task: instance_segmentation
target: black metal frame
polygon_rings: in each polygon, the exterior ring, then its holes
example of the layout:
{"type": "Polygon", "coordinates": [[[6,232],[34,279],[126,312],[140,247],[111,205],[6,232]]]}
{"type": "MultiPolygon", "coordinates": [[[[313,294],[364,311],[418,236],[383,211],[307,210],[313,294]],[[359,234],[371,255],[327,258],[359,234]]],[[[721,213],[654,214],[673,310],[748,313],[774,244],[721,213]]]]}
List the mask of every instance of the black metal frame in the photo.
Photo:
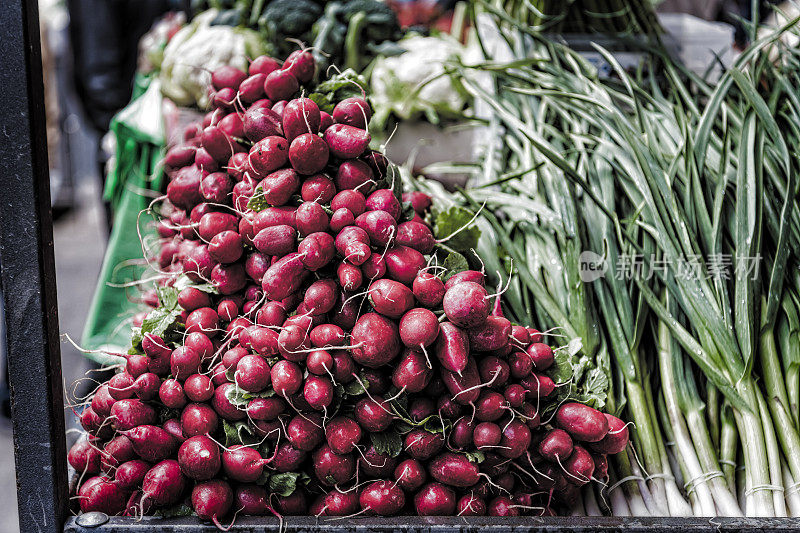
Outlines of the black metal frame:
{"type": "MultiPolygon", "coordinates": [[[[87,533],[100,531],[109,533],[194,532],[216,531],[216,527],[195,518],[161,519],[147,517],[139,520],[95,514],[90,526],[89,516],[69,517],[68,488],[54,262],[37,4],[35,0],[5,0],[0,11],[0,52],[4,68],[0,70],[0,82],[5,98],[0,110],[0,218],[0,281],[5,303],[20,526],[22,531],[87,533]]],[[[710,519],[585,517],[543,518],[432,518],[410,517],[341,519],[289,517],[282,523],[273,518],[239,517],[230,532],[276,531],[300,533],[324,528],[331,533],[391,533],[398,530],[422,533],[446,533],[469,532],[498,533],[527,531],[545,533],[561,532],[590,533],[624,530],[628,533],[659,533],[678,528],[686,532],[767,532],[800,533],[800,519],[710,519]]]]}
{"type": "Polygon", "coordinates": [[[4,102],[0,109],[0,175],[4,181],[0,189],[0,279],[5,305],[9,379],[13,421],[19,511],[21,531],[60,532],[67,514],[68,497],[63,402],[59,348],[55,272],[50,202],[38,9],[35,0],[5,0],[0,11],[0,51],[3,67],[0,71],[0,85],[3,89],[4,102]]]}

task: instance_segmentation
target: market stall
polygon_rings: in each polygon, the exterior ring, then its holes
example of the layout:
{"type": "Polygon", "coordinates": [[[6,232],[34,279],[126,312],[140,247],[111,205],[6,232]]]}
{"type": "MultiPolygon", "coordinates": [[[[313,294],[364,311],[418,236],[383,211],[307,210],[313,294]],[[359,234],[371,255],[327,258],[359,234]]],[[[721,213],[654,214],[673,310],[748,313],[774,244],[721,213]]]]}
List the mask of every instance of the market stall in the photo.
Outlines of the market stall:
{"type": "Polygon", "coordinates": [[[66,454],[46,165],[39,57],[30,37],[36,10],[22,3],[2,14],[10,67],[3,75],[15,111],[24,110],[0,145],[11,177],[0,220],[0,262],[7,316],[21,524],[28,531],[216,530],[531,530],[798,530],[800,476],[797,241],[800,231],[796,153],[800,104],[792,89],[800,71],[787,40],[799,18],[761,34],[711,81],[674,60],[650,11],[624,24],[602,17],[602,24],[643,30],[637,38],[611,51],[596,47],[601,62],[541,31],[558,19],[545,5],[535,18],[514,3],[457,7],[449,33],[403,34],[384,9],[332,3],[303,24],[282,29],[270,10],[277,3],[207,6],[164,44],[161,70],[116,120],[117,159],[108,193],[117,206],[116,228],[88,327],[86,353],[112,366],[116,373],[73,407],[84,433],[66,454]],[[393,132],[420,120],[440,133],[456,125],[473,129],[465,158],[448,149],[432,164],[419,165],[413,145],[401,166],[387,158],[393,132]],[[181,60],[193,38],[211,47],[207,55],[181,60]],[[423,76],[400,71],[421,57],[433,57],[423,76]],[[122,263],[141,267],[123,282],[112,280],[122,263]],[[314,51],[282,38],[289,35],[320,43],[314,51]],[[618,59],[638,46],[634,69],[618,59]],[[352,69],[327,69],[334,58],[352,69]]]}

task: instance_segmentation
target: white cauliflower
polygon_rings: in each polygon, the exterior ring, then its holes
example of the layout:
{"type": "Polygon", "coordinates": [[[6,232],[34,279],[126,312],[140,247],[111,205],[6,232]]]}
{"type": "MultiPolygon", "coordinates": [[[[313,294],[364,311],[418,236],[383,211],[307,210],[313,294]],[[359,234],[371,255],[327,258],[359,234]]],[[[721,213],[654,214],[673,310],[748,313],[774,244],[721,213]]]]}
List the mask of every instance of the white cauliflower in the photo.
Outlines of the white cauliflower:
{"type": "Polygon", "coordinates": [[[162,93],[180,106],[196,105],[202,109],[206,108],[210,102],[207,88],[210,84],[211,72],[225,64],[247,71],[248,59],[263,54],[263,47],[257,34],[251,30],[220,25],[210,27],[210,22],[218,13],[211,9],[195,18],[191,23],[176,33],[164,49],[164,57],[161,68],[162,93]]]}
{"type": "Polygon", "coordinates": [[[430,119],[439,113],[455,113],[461,111],[466,103],[465,95],[458,90],[457,82],[449,76],[444,75],[444,64],[454,56],[463,57],[467,49],[456,40],[446,37],[411,36],[397,43],[407,51],[395,56],[380,58],[375,63],[370,79],[372,92],[371,97],[375,108],[378,121],[382,121],[391,113],[402,119],[408,119],[420,112],[426,113],[430,119]]]}

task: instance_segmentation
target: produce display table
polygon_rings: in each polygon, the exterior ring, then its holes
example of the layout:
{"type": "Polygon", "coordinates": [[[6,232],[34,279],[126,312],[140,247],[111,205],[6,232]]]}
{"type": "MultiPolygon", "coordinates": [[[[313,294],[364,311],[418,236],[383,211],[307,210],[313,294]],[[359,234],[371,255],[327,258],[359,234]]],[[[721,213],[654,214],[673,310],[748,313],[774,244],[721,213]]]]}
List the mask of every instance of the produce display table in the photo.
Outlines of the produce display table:
{"type": "MultiPolygon", "coordinates": [[[[726,532],[749,533],[775,531],[790,533],[800,531],[800,523],[794,519],[718,518],[709,519],[685,518],[556,517],[552,518],[522,517],[517,518],[485,517],[456,518],[432,517],[357,518],[337,520],[309,517],[287,517],[281,526],[276,518],[241,517],[237,519],[230,532],[263,532],[303,533],[323,528],[330,533],[390,533],[401,531],[412,533],[468,533],[480,531],[486,533],[603,533],[622,530],[628,533],[660,533],[677,529],[684,533],[701,532],[726,532]]],[[[142,532],[185,533],[197,531],[210,532],[219,530],[213,525],[202,522],[196,518],[160,519],[147,517],[137,522],[132,519],[112,518],[105,523],[95,527],[78,525],[76,517],[69,520],[64,531],[78,533],[103,532],[142,532]]]]}

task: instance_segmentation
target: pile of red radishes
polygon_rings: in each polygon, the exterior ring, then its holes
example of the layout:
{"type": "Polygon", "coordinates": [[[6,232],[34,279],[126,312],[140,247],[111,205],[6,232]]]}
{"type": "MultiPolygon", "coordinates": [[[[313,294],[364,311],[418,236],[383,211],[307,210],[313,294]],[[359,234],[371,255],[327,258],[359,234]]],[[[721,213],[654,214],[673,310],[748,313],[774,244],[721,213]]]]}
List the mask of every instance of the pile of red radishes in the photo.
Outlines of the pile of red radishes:
{"type": "Polygon", "coordinates": [[[629,436],[623,421],[559,395],[551,378],[555,355],[537,330],[513,324],[500,314],[499,295],[488,294],[481,271],[446,272],[431,256],[438,244],[426,219],[432,202],[424,193],[401,194],[383,155],[368,148],[370,108],[364,97],[343,99],[329,115],[298,92],[315,74],[311,53],[298,50],[283,65],[267,56],[254,59],[247,74],[231,67],[212,73],[214,110],[186,132],[184,144],[170,149],[164,161],[171,181],[159,208],[161,247],[155,261],[162,275],[157,308],[141,321],[123,370],[98,388],[79,419],[90,436],[72,447],[68,461],[82,477],[77,493],[81,510],[133,515],[163,512],[187,501],[197,516],[216,522],[235,514],[274,515],[547,515],[570,503],[585,483],[606,478],[607,455],[622,451],[629,436]]]}

